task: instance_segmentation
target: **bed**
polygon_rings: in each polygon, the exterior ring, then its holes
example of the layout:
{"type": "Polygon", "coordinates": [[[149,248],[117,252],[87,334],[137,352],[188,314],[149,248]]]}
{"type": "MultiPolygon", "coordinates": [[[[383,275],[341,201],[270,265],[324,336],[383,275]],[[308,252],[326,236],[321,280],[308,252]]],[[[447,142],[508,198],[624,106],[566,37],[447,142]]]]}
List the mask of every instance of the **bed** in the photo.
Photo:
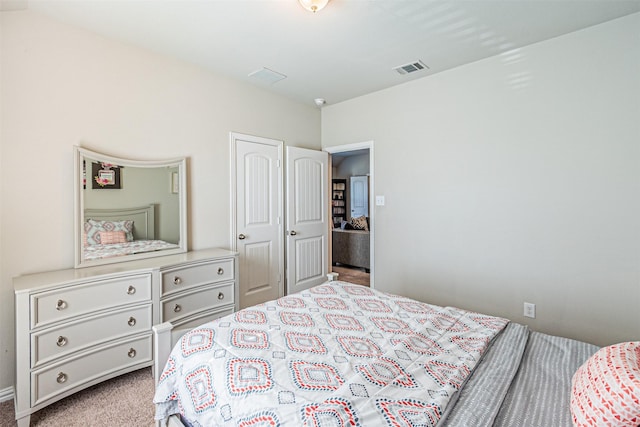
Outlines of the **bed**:
{"type": "MultiPolygon", "coordinates": [[[[156,326],[156,418],[160,424],[203,426],[567,426],[573,425],[570,404],[572,375],[599,350],[595,345],[531,331],[525,326],[500,318],[449,307],[440,307],[341,281],[332,281],[309,290],[237,312],[185,332],[172,330],[170,323],[156,326]],[[178,339],[173,349],[167,344],[178,339]]],[[[640,344],[637,360],[640,364],[640,344]]]]}
{"type": "Polygon", "coordinates": [[[179,245],[164,241],[155,239],[155,205],[151,204],[140,207],[113,209],[85,209],[84,214],[83,260],[93,260],[170,249],[178,249],[179,245]]]}

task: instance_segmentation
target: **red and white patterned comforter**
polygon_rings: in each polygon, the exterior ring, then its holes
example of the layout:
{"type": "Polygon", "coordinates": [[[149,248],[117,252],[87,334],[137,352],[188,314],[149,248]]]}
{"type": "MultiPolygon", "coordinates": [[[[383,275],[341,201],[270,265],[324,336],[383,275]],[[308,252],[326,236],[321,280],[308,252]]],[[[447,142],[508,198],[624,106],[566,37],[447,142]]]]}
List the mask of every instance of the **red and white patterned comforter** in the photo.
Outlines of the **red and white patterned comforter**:
{"type": "Polygon", "coordinates": [[[453,395],[460,389],[491,341],[509,320],[447,307],[439,307],[344,282],[333,282],[261,305],[245,309],[192,330],[182,337],[171,354],[156,390],[155,399],[157,420],[178,412],[194,426],[433,426],[437,424],[453,395]]]}

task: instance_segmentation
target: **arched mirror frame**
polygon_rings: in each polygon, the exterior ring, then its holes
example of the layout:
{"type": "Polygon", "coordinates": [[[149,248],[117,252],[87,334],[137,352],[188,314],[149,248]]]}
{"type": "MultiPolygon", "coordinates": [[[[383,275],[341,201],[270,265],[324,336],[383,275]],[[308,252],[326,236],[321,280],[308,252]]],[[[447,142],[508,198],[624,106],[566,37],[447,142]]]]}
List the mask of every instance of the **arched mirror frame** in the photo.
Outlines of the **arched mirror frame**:
{"type": "Polygon", "coordinates": [[[74,233],[75,255],[75,268],[80,268],[92,266],[125,262],[136,260],[182,253],[187,252],[187,192],[186,188],[187,174],[187,158],[178,158],[162,160],[136,160],[120,158],[92,151],[75,145],[74,150],[75,167],[74,192],[74,233]],[[166,186],[166,191],[177,192],[179,208],[179,241],[176,248],[91,260],[84,259],[84,236],[85,210],[84,185],[90,185],[90,162],[85,159],[94,161],[108,163],[124,167],[147,168],[177,168],[178,175],[173,182],[167,181],[158,185],[166,186]]]}

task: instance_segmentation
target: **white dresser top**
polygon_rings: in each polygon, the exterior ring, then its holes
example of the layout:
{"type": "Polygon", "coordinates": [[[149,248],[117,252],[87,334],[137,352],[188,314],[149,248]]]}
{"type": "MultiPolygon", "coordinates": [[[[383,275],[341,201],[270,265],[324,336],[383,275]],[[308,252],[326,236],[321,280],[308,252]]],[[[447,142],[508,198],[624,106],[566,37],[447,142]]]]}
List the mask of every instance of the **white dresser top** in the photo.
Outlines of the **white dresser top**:
{"type": "Polygon", "coordinates": [[[60,284],[68,285],[78,281],[85,281],[91,277],[128,275],[135,271],[148,272],[154,269],[160,269],[180,264],[194,263],[213,258],[234,257],[238,252],[219,248],[203,249],[184,253],[125,262],[92,267],[74,269],[74,268],[29,274],[15,277],[13,281],[15,293],[29,292],[45,286],[48,288],[60,284]]]}

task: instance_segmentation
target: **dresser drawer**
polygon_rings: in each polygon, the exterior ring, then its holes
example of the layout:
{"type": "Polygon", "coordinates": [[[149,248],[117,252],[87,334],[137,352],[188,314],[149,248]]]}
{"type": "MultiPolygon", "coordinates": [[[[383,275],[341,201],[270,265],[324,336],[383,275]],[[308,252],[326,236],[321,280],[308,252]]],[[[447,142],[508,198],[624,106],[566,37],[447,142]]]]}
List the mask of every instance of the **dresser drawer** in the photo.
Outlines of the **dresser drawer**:
{"type": "Polygon", "coordinates": [[[151,274],[143,274],[130,277],[82,283],[83,284],[41,293],[37,293],[31,296],[31,327],[35,328],[47,324],[67,319],[84,314],[121,305],[143,302],[151,300],[151,274]]]}
{"type": "Polygon", "coordinates": [[[185,291],[175,296],[162,301],[162,317],[161,322],[172,321],[176,321],[202,311],[233,304],[234,302],[234,282],[218,285],[213,285],[192,291],[185,291]]]}
{"type": "Polygon", "coordinates": [[[36,367],[55,359],[62,357],[76,351],[101,343],[124,337],[128,335],[137,334],[150,330],[152,325],[152,307],[151,302],[141,306],[123,308],[86,319],[77,320],[57,327],[49,328],[40,332],[31,334],[31,366],[36,367]]]}
{"type": "Polygon", "coordinates": [[[66,361],[47,368],[35,371],[31,375],[31,405],[34,406],[73,388],[100,378],[137,365],[146,366],[152,359],[152,335],[148,334],[134,339],[121,340],[109,346],[100,347],[93,351],[81,354],[66,361]]]}
{"type": "Polygon", "coordinates": [[[234,259],[225,259],[212,262],[188,265],[162,271],[162,294],[165,295],[192,287],[213,283],[217,283],[234,279],[234,259]]]}

